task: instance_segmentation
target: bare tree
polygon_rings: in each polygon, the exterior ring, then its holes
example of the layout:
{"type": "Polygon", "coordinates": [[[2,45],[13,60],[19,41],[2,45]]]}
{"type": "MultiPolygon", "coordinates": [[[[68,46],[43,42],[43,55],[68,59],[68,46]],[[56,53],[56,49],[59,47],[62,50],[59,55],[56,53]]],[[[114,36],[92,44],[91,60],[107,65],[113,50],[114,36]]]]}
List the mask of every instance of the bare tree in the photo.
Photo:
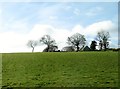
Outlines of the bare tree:
{"type": "Polygon", "coordinates": [[[108,39],[109,41],[110,36],[109,32],[101,31],[97,33],[97,35],[96,40],[99,41],[100,50],[104,49],[105,50],[108,48],[109,44],[108,39]]]}
{"type": "Polygon", "coordinates": [[[37,47],[37,42],[33,40],[29,40],[27,44],[27,46],[32,48],[32,52],[34,52],[34,49],[36,45],[37,47]]]}
{"type": "Polygon", "coordinates": [[[46,45],[47,45],[47,51],[46,49],[47,53],[52,45],[53,46],[56,44],[54,39],[53,39],[48,35],[44,35],[40,40],[40,42],[46,45]]]}
{"type": "Polygon", "coordinates": [[[81,46],[82,48],[85,44],[86,39],[85,39],[84,35],[82,35],[78,33],[77,33],[75,34],[70,37],[68,37],[67,42],[70,46],[71,45],[77,49],[76,51],[78,52],[81,46]]]}

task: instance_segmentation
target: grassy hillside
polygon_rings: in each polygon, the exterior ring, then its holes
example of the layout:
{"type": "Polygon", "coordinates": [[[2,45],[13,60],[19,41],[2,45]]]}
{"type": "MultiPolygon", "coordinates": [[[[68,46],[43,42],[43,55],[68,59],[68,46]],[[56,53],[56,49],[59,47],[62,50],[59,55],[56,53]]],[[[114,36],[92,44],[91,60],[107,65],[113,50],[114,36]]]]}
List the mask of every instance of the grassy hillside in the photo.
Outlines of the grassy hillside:
{"type": "Polygon", "coordinates": [[[0,52],[0,89],[2,86],[2,54],[0,52]]]}
{"type": "Polygon", "coordinates": [[[116,52],[69,52],[60,52],[54,53],[50,52],[52,53],[19,53],[7,54],[3,54],[3,58],[2,62],[3,64],[3,71],[2,75],[3,80],[2,83],[3,87],[116,87],[118,83],[118,53],[116,52]]]}

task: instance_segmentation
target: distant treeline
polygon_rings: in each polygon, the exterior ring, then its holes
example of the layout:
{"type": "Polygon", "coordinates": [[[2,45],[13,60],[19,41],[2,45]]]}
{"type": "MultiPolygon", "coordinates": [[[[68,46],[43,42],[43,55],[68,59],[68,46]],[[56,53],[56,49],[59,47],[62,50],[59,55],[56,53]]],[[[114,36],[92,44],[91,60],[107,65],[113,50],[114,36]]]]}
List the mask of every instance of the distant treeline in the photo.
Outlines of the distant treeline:
{"type": "Polygon", "coordinates": [[[107,50],[116,51],[120,51],[120,48],[110,48],[107,50]]]}
{"type": "Polygon", "coordinates": [[[110,36],[109,32],[103,31],[99,31],[101,32],[98,32],[94,40],[91,40],[91,42],[90,46],[86,46],[89,44],[86,45],[86,41],[87,41],[84,35],[80,34],[81,33],[76,33],[71,36],[67,38],[66,43],[69,45],[64,47],[60,50],[59,50],[56,42],[50,35],[45,35],[40,38],[41,39],[34,41],[36,40],[29,40],[27,44],[27,46],[32,48],[32,52],[34,52],[34,48],[37,46],[44,45],[46,45],[46,48],[44,48],[43,52],[61,52],[59,51],[65,52],[73,52],[77,51],[75,52],[84,51],[106,51],[110,50],[115,51],[119,51],[120,49],[120,48],[110,48],[109,45],[109,40],[110,36]],[[95,47],[97,46],[98,48],[95,47]]]}

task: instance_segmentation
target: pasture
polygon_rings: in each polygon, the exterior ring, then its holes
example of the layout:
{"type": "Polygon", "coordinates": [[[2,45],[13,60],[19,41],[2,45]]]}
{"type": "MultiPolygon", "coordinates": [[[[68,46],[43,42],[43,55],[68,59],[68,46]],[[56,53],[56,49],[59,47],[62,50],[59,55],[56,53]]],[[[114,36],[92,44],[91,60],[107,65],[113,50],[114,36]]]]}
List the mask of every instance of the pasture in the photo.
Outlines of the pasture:
{"type": "Polygon", "coordinates": [[[117,87],[118,85],[118,52],[48,52],[44,52],[42,53],[6,53],[2,54],[2,86],[5,87],[117,87]]]}

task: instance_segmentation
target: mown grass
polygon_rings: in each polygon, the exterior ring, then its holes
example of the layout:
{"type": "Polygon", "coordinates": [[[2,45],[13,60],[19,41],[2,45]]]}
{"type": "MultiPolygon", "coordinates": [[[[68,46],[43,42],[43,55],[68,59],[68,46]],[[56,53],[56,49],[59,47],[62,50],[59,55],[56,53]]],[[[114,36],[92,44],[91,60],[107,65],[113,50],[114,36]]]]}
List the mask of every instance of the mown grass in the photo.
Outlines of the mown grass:
{"type": "Polygon", "coordinates": [[[14,53],[8,54],[10,53],[4,54],[3,53],[3,58],[2,62],[3,66],[2,77],[2,86],[5,87],[117,87],[118,85],[118,53],[116,52],[60,52],[54,53],[50,52],[52,53],[14,53]]]}
{"type": "Polygon", "coordinates": [[[0,89],[2,86],[2,54],[0,52],[0,89]]]}

